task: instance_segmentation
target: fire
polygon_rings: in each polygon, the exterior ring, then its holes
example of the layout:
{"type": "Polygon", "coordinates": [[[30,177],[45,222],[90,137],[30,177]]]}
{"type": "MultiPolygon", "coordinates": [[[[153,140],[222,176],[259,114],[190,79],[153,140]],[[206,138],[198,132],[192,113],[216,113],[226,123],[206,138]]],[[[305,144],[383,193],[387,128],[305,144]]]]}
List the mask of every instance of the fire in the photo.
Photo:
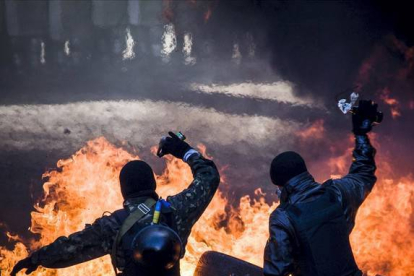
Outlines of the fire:
{"type": "Polygon", "coordinates": [[[390,36],[389,40],[391,40],[394,47],[395,47],[396,51],[403,55],[405,60],[404,63],[405,66],[399,69],[399,73],[398,71],[397,76],[401,81],[408,78],[413,75],[412,74],[414,69],[414,47],[409,47],[402,41],[398,39],[393,35],[391,36],[390,36]]]}
{"type": "MultiPolygon", "coordinates": [[[[0,269],[8,274],[16,262],[28,255],[27,249],[33,250],[50,243],[60,236],[84,229],[85,224],[91,223],[106,211],[113,211],[122,207],[122,197],[119,189],[118,176],[120,170],[125,163],[138,157],[112,145],[104,138],[99,138],[89,142],[69,159],[57,161],[57,170],[47,172],[43,175],[47,180],[43,187],[45,196],[34,206],[35,210],[32,214],[31,232],[39,234],[40,239],[28,242],[22,242],[17,236],[18,241],[13,252],[1,247],[0,269]]],[[[219,191],[205,213],[194,227],[187,246],[187,253],[182,263],[182,275],[192,275],[198,260],[202,253],[208,250],[217,250],[241,257],[256,264],[262,264],[262,254],[254,254],[261,250],[262,244],[248,241],[254,236],[265,242],[267,235],[267,225],[254,223],[258,221],[266,221],[271,211],[275,206],[269,206],[262,199],[251,204],[250,196],[243,197],[240,202],[240,209],[237,213],[237,219],[246,226],[241,230],[238,223],[230,223],[226,228],[217,226],[221,219],[226,216],[227,201],[219,191]]],[[[156,176],[157,182],[157,192],[164,197],[181,192],[192,180],[192,174],[188,166],[180,160],[167,156],[167,165],[163,175],[156,176]]],[[[100,259],[61,270],[49,270],[41,267],[32,275],[113,275],[109,255],[100,259]]],[[[235,221],[236,209],[233,214],[231,221],[235,221]]],[[[200,146],[200,150],[204,151],[206,147],[200,146]]]]}
{"type": "Polygon", "coordinates": [[[204,17],[204,21],[207,22],[210,18],[212,14],[212,10],[210,6],[206,12],[205,11],[204,17]]]}
{"type": "Polygon", "coordinates": [[[308,127],[301,131],[299,131],[295,134],[303,141],[305,141],[311,139],[321,139],[324,137],[325,133],[324,120],[320,119],[321,120],[317,120],[308,127]]]}
{"type": "MultiPolygon", "coordinates": [[[[119,190],[118,175],[120,170],[125,163],[139,157],[111,144],[104,138],[99,138],[89,142],[69,159],[58,161],[58,169],[45,173],[44,196],[35,206],[35,210],[32,214],[31,232],[39,234],[39,238],[32,241],[22,241],[18,236],[9,236],[11,240],[18,241],[12,251],[0,247],[0,269],[8,274],[16,262],[28,255],[28,250],[34,250],[53,241],[57,237],[81,230],[87,223],[91,223],[105,211],[113,211],[122,207],[122,198],[119,190]]],[[[399,181],[388,179],[381,180],[359,212],[356,227],[351,238],[357,261],[363,270],[371,276],[377,273],[393,276],[413,275],[414,271],[413,244],[414,232],[410,223],[413,219],[414,193],[414,183],[410,177],[399,181]]],[[[241,198],[238,206],[231,206],[223,194],[219,191],[203,215],[194,227],[188,242],[186,255],[182,263],[182,275],[188,276],[192,275],[198,260],[202,253],[208,250],[216,250],[261,266],[263,261],[263,250],[268,234],[268,217],[277,206],[276,202],[270,205],[265,202],[264,195],[259,188],[253,198],[248,195],[241,198]]],[[[180,192],[192,181],[192,174],[187,165],[180,160],[168,156],[166,160],[166,168],[163,174],[157,176],[158,193],[163,197],[180,192]]],[[[109,255],[103,258],[65,269],[55,270],[40,268],[32,275],[113,275],[109,255]]],[[[342,165],[336,168],[346,167],[342,165]]]]}
{"type": "Polygon", "coordinates": [[[204,14],[204,22],[207,23],[210,19],[213,13],[213,10],[217,7],[219,0],[215,0],[210,2],[209,1],[206,12],[204,14]]]}
{"type": "Polygon", "coordinates": [[[359,92],[364,89],[362,89],[375,74],[375,70],[378,66],[377,65],[379,61],[383,54],[383,50],[379,45],[375,46],[371,54],[364,60],[360,66],[357,78],[355,84],[358,86],[357,91],[359,92]]]}
{"type": "Polygon", "coordinates": [[[378,273],[385,275],[395,276],[404,275],[413,275],[414,271],[414,255],[413,251],[414,245],[413,239],[414,235],[412,220],[413,220],[414,192],[413,179],[407,178],[397,181],[390,179],[384,179],[378,184],[373,193],[362,206],[358,214],[356,222],[357,226],[351,236],[351,242],[353,246],[358,263],[370,276],[374,276],[378,273]]]}
{"type": "MultiPolygon", "coordinates": [[[[373,144],[378,151],[376,161],[378,169],[377,174],[378,180],[372,192],[359,209],[356,219],[356,225],[350,237],[352,247],[359,267],[370,276],[382,275],[387,276],[406,276],[414,274],[414,253],[412,253],[414,233],[413,222],[414,214],[413,210],[414,204],[414,180],[411,175],[407,177],[397,180],[391,179],[393,169],[391,165],[382,154],[381,146],[378,142],[378,137],[373,133],[370,137],[373,144]]],[[[332,171],[340,175],[345,175],[347,172],[354,138],[350,136],[348,140],[349,146],[348,150],[341,156],[331,159],[329,163],[332,171]]]]}
{"type": "Polygon", "coordinates": [[[385,103],[391,107],[391,114],[394,119],[400,116],[401,116],[400,108],[399,107],[399,103],[397,99],[389,97],[391,92],[390,90],[387,86],[386,88],[384,88],[380,96],[380,99],[384,101],[384,103],[385,103]]]}
{"type": "Polygon", "coordinates": [[[164,5],[163,12],[163,17],[167,22],[171,22],[172,21],[174,17],[174,13],[172,8],[172,4],[171,0],[163,0],[163,7],[164,5]]]}

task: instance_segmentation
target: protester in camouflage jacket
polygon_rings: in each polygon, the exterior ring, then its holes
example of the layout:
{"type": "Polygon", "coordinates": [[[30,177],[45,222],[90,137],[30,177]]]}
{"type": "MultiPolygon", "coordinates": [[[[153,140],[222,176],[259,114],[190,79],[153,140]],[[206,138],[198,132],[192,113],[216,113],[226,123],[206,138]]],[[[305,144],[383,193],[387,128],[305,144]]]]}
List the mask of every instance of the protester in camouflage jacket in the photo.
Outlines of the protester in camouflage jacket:
{"type": "MultiPolygon", "coordinates": [[[[67,237],[61,237],[49,245],[41,248],[31,254],[31,256],[17,263],[10,275],[14,276],[19,271],[26,268],[26,273],[31,273],[39,266],[50,268],[64,268],[110,254],[115,237],[122,224],[122,217],[125,217],[150,196],[156,200],[158,196],[155,192],[155,182],[151,168],[142,161],[132,161],[123,168],[120,175],[121,190],[125,199],[124,208],[114,212],[110,215],[99,218],[91,225],[87,225],[84,230],[74,233],[67,237]],[[125,183],[133,183],[139,185],[125,185],[125,183]]],[[[164,146],[163,154],[171,154],[186,161],[192,169],[194,179],[188,188],[177,194],[167,198],[173,211],[171,215],[173,222],[171,226],[181,238],[184,248],[193,226],[200,217],[212,199],[218,187],[220,179],[218,171],[215,165],[211,160],[205,159],[202,155],[176,136],[171,133],[172,137],[168,137],[167,142],[164,146]]],[[[153,275],[143,269],[130,268],[134,265],[131,256],[125,256],[126,250],[122,251],[117,256],[120,264],[125,267],[121,275],[153,275]]],[[[179,275],[179,264],[163,275],[179,275]]],[[[145,221],[152,219],[153,210],[141,219],[145,221]]]]}

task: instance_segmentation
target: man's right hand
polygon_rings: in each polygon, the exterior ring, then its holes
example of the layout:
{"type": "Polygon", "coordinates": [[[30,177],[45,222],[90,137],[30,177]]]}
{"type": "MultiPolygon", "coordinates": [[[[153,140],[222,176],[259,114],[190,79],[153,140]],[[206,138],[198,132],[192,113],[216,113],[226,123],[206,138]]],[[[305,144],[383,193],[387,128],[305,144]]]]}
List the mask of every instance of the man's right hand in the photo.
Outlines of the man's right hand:
{"type": "Polygon", "coordinates": [[[24,259],[19,261],[13,268],[12,272],[11,272],[10,276],[16,276],[16,274],[20,271],[24,269],[27,269],[25,273],[26,274],[28,275],[33,272],[37,269],[39,265],[33,263],[31,257],[28,257],[24,259]]]}
{"type": "Polygon", "coordinates": [[[364,135],[371,131],[375,118],[377,111],[378,105],[373,102],[374,101],[368,100],[360,100],[359,105],[357,110],[352,116],[353,127],[353,131],[355,135],[364,135]]]}
{"type": "Polygon", "coordinates": [[[165,137],[163,138],[164,140],[162,144],[162,148],[158,151],[161,153],[157,156],[161,157],[166,154],[171,154],[177,158],[178,158],[182,159],[188,150],[192,149],[190,145],[184,141],[180,139],[177,135],[172,132],[169,132],[170,137],[165,137]]]}

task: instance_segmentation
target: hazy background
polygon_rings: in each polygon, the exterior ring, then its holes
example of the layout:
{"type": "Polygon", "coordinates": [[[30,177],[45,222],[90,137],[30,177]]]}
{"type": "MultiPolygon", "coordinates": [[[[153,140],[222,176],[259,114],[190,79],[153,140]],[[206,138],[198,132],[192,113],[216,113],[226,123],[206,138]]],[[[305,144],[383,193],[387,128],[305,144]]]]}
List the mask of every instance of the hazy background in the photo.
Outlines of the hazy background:
{"type": "Polygon", "coordinates": [[[220,188],[234,201],[259,187],[268,194],[268,201],[277,200],[268,175],[268,167],[273,157],[283,150],[296,150],[304,156],[312,173],[320,182],[339,171],[331,161],[346,153],[352,144],[349,139],[351,125],[349,116],[342,115],[336,106],[337,98],[348,97],[350,91],[340,93],[358,85],[362,97],[376,100],[385,114],[384,123],[375,130],[379,155],[392,163],[387,172],[393,178],[412,175],[414,158],[412,152],[414,105],[413,84],[414,54],[411,8],[403,1],[255,1],[251,0],[179,1],[104,1],[36,0],[30,1],[0,0],[0,227],[26,236],[32,207],[42,192],[42,172],[56,167],[57,160],[69,157],[89,140],[101,136],[129,150],[137,149],[140,156],[151,164],[159,174],[165,163],[151,154],[150,150],[168,130],[181,130],[193,146],[202,142],[223,170],[228,182],[220,188]]]}

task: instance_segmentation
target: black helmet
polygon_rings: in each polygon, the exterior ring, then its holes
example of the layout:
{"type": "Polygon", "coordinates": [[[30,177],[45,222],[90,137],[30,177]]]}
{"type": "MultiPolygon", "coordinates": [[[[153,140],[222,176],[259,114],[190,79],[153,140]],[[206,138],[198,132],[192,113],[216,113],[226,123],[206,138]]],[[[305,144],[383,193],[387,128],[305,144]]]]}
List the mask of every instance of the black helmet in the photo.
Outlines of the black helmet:
{"type": "Polygon", "coordinates": [[[151,225],[144,228],[140,231],[137,234],[134,238],[132,244],[134,261],[146,267],[151,268],[169,270],[177,263],[181,256],[182,248],[182,243],[177,233],[168,227],[161,225],[151,225]]]}

